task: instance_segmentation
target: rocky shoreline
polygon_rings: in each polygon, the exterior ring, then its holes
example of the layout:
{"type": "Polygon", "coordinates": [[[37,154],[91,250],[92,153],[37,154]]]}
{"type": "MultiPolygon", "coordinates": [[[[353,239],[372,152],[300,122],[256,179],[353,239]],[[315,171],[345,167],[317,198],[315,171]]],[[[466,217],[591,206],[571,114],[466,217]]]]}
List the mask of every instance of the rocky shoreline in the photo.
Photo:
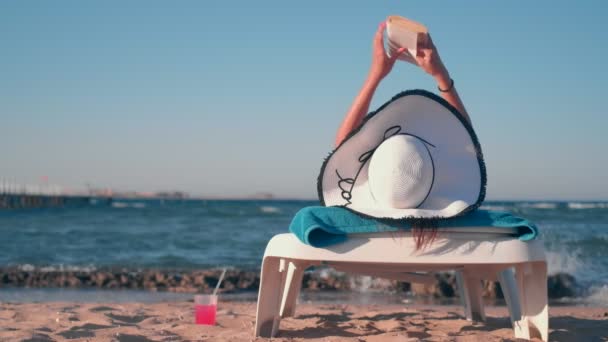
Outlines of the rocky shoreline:
{"type": "MultiPolygon", "coordinates": [[[[217,269],[205,270],[140,270],[118,269],[65,270],[26,267],[11,267],[9,268],[0,268],[0,288],[13,287],[38,288],[86,288],[109,289],[131,289],[155,291],[166,291],[182,293],[201,293],[210,292],[217,284],[221,271],[217,269]]],[[[438,273],[434,284],[417,284],[359,276],[353,276],[322,268],[304,273],[302,288],[310,290],[364,290],[368,289],[380,291],[410,293],[414,296],[430,296],[436,298],[450,298],[459,296],[454,273],[438,273]]],[[[259,288],[259,271],[228,270],[221,286],[222,292],[254,291],[259,288]]],[[[559,273],[548,277],[548,294],[551,299],[579,296],[582,292],[574,277],[566,273],[559,273]]],[[[498,282],[483,281],[483,296],[492,299],[502,299],[503,295],[498,282]]]]}

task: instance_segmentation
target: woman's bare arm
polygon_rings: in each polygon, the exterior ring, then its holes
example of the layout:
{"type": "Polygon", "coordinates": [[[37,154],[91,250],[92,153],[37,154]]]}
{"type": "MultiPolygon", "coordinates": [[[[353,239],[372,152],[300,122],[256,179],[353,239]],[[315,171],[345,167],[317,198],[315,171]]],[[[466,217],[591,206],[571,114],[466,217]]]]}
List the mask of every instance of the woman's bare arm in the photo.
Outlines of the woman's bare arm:
{"type": "Polygon", "coordinates": [[[337,133],[335,144],[337,147],[346,137],[351,131],[361,123],[363,118],[368,112],[371,100],[376,89],[380,82],[391,70],[397,58],[404,50],[400,48],[394,56],[388,57],[384,49],[383,33],[386,25],[384,21],[379,27],[375,35],[373,43],[373,49],[372,64],[368,76],[359,93],[352,104],[343,121],[337,133]]]}
{"type": "Polygon", "coordinates": [[[346,138],[351,131],[361,123],[363,118],[367,113],[374,93],[380,81],[380,79],[369,76],[366,80],[362,88],[352,104],[337,133],[335,144],[337,147],[346,138]]]}
{"type": "MultiPolygon", "coordinates": [[[[351,131],[361,123],[363,118],[368,112],[371,100],[376,89],[382,79],[391,71],[394,64],[399,55],[405,50],[400,48],[394,56],[388,57],[384,49],[383,33],[386,25],[384,21],[379,27],[374,38],[372,64],[368,76],[359,93],[352,104],[343,121],[337,133],[335,144],[337,146],[346,138],[351,131]]],[[[416,58],[418,65],[435,79],[439,88],[446,91],[440,92],[443,98],[460,112],[461,112],[466,120],[471,123],[469,116],[460,98],[447,69],[441,60],[438,52],[429,34],[426,45],[420,45],[418,48],[418,54],[416,58]]]]}
{"type": "Polygon", "coordinates": [[[435,46],[429,34],[426,46],[418,46],[418,54],[416,58],[418,64],[424,71],[433,76],[437,83],[439,89],[444,90],[440,92],[442,97],[449,103],[462,113],[465,119],[471,124],[471,121],[465,108],[454,85],[447,69],[443,63],[435,46]]]}

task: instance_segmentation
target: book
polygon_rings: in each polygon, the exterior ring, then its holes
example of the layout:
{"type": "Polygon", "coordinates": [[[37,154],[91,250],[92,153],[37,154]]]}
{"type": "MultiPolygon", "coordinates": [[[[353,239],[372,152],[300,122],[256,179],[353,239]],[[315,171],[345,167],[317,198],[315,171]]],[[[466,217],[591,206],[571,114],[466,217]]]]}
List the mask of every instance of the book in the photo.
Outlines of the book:
{"type": "Polygon", "coordinates": [[[399,56],[399,59],[417,65],[415,57],[417,54],[417,49],[419,45],[426,45],[428,37],[428,30],[424,25],[409,19],[399,16],[394,15],[388,17],[386,21],[387,35],[388,55],[391,56],[395,54],[399,48],[403,48],[407,49],[399,56]]]}

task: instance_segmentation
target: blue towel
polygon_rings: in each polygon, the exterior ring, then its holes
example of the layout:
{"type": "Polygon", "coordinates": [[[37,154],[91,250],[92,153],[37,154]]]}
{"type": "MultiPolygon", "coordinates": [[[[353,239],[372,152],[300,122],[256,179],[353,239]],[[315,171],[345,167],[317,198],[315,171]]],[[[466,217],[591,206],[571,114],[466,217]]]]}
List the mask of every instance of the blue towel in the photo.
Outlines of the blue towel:
{"type": "MultiPolygon", "coordinates": [[[[294,217],[289,228],[303,243],[316,247],[324,247],[344,242],[349,234],[383,232],[391,232],[412,229],[411,223],[405,221],[394,224],[386,224],[374,219],[362,217],[343,207],[332,207],[312,206],[301,209],[294,217]]],[[[484,227],[507,228],[517,228],[516,236],[521,240],[526,241],[534,239],[538,234],[538,229],[533,223],[527,220],[513,215],[507,212],[479,210],[475,210],[465,215],[453,218],[438,220],[437,227],[447,229],[457,227],[484,227]]]]}

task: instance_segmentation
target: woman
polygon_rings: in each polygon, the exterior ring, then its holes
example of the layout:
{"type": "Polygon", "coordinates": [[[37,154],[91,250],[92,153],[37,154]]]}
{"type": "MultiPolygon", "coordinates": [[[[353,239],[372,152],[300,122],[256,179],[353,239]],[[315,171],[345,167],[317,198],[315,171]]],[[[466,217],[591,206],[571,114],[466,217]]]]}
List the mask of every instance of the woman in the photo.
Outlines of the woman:
{"type": "MultiPolygon", "coordinates": [[[[367,114],[372,97],[381,80],[390,72],[399,55],[405,51],[402,47],[394,56],[388,57],[384,49],[384,44],[383,33],[387,24],[383,21],[380,25],[375,35],[373,43],[373,48],[372,63],[366,81],[345,117],[337,133],[335,144],[338,146],[348,135],[352,130],[361,124],[363,117],[367,114]]],[[[441,60],[440,56],[429,35],[427,46],[418,46],[418,55],[415,57],[419,66],[436,80],[440,92],[443,98],[460,112],[470,124],[470,119],[458,94],[449,73],[441,60]]]]}
{"type": "MultiPolygon", "coordinates": [[[[352,130],[359,126],[368,111],[372,97],[381,80],[388,75],[400,54],[404,52],[403,48],[399,49],[394,56],[388,57],[384,48],[383,34],[387,24],[383,21],[374,36],[372,62],[366,81],[345,117],[337,133],[335,145],[339,146],[352,130]]],[[[459,96],[448,71],[441,60],[440,56],[429,35],[426,46],[418,45],[416,60],[419,66],[436,80],[438,88],[443,98],[460,112],[470,124],[470,119],[459,96]]],[[[437,230],[433,225],[426,227],[413,227],[412,232],[418,250],[430,243],[436,238],[437,230]]]]}

